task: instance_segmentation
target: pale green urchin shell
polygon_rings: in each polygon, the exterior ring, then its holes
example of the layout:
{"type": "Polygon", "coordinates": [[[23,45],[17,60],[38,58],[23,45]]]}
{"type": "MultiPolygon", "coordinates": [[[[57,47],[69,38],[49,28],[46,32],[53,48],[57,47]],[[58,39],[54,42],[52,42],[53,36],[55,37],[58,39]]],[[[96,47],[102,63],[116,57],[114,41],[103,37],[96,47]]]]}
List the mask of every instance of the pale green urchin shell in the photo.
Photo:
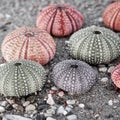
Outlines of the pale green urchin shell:
{"type": "Polygon", "coordinates": [[[46,79],[46,73],[43,67],[38,63],[27,60],[17,60],[19,61],[14,61],[9,63],[5,63],[0,65],[0,93],[5,95],[6,96],[25,96],[29,94],[33,93],[37,91],[40,91],[45,83],[46,79]]]}
{"type": "Polygon", "coordinates": [[[68,47],[69,45],[70,54],[73,58],[85,61],[88,63],[93,64],[109,63],[110,62],[116,58],[120,55],[120,40],[119,36],[112,31],[108,29],[102,27],[92,26],[80,30],[76,32],[70,37],[69,43],[68,47]]]}

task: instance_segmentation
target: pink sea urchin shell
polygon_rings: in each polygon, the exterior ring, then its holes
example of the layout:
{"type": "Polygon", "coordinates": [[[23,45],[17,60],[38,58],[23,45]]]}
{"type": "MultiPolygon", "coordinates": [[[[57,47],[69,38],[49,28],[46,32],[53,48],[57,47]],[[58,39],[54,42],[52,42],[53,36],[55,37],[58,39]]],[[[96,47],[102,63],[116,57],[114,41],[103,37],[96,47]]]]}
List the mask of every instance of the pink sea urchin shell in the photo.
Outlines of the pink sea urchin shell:
{"type": "Polygon", "coordinates": [[[6,61],[10,62],[10,61],[22,59],[26,59],[38,62],[42,64],[43,65],[47,63],[54,57],[56,49],[56,45],[54,41],[54,40],[50,34],[45,31],[41,30],[37,29],[39,28],[29,27],[24,27],[17,29],[7,35],[4,40],[2,44],[1,51],[2,49],[2,54],[6,61]]]}
{"type": "Polygon", "coordinates": [[[69,35],[74,32],[81,28],[83,24],[84,20],[84,18],[82,14],[75,8],[72,6],[68,4],[52,4],[54,5],[50,5],[41,10],[38,15],[37,19],[36,24],[38,28],[43,29],[47,31],[51,34],[55,36],[65,36],[69,35]]]}
{"type": "Polygon", "coordinates": [[[120,31],[120,2],[115,2],[111,4],[104,10],[103,15],[103,21],[105,25],[111,29],[118,31],[120,31]]]}
{"type": "Polygon", "coordinates": [[[112,70],[111,74],[111,78],[113,82],[116,86],[116,87],[120,88],[120,64],[118,65],[112,70]]]}

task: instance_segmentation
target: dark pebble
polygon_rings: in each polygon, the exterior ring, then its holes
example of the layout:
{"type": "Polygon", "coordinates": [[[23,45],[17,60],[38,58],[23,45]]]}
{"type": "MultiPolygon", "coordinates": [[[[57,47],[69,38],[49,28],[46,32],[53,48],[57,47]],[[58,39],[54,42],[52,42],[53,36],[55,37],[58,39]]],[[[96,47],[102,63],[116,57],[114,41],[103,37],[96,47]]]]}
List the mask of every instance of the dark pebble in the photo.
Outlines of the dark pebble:
{"type": "Polygon", "coordinates": [[[45,110],[43,109],[47,109],[51,106],[49,104],[45,103],[41,103],[39,104],[37,109],[40,111],[45,110]]]}
{"type": "Polygon", "coordinates": [[[36,115],[33,120],[46,120],[46,119],[44,115],[36,115]]]}

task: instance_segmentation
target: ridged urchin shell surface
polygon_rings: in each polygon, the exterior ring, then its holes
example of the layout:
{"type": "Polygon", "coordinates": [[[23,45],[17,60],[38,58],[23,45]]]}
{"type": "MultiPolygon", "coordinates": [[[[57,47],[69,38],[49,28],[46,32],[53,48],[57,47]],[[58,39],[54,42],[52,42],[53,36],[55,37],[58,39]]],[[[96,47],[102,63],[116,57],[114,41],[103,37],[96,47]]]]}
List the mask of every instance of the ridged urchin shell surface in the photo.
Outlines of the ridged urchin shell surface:
{"type": "Polygon", "coordinates": [[[52,79],[57,87],[62,89],[70,93],[76,94],[74,93],[81,94],[86,92],[95,84],[97,75],[97,71],[96,71],[90,66],[86,63],[78,60],[65,60],[55,65],[52,72],[52,79]]]}
{"type": "Polygon", "coordinates": [[[55,36],[65,36],[69,35],[74,32],[81,28],[84,22],[84,18],[83,16],[76,8],[69,4],[54,4],[50,5],[46,7],[41,10],[40,11],[37,18],[36,23],[37,27],[41,29],[43,29],[47,31],[51,34],[55,36]]]}
{"type": "Polygon", "coordinates": [[[69,45],[69,50],[70,54],[73,58],[88,62],[88,63],[93,64],[109,63],[110,62],[116,58],[120,55],[120,40],[119,36],[112,31],[108,29],[102,27],[92,26],[80,30],[75,33],[70,37],[69,45]]]}
{"type": "Polygon", "coordinates": [[[9,63],[5,63],[0,65],[0,93],[4,94],[6,96],[25,96],[29,94],[33,93],[42,89],[43,85],[45,84],[46,78],[46,73],[43,67],[38,63],[26,60],[17,60],[19,61],[14,61],[9,63]]]}
{"type": "Polygon", "coordinates": [[[108,6],[104,11],[103,14],[103,21],[105,25],[111,29],[118,31],[120,31],[120,2],[115,2],[109,5],[108,6]]]}
{"type": "Polygon", "coordinates": [[[33,61],[38,62],[43,65],[48,63],[54,57],[56,50],[56,45],[54,41],[54,40],[50,34],[43,30],[37,29],[39,28],[31,27],[21,27],[9,33],[5,38],[2,44],[1,48],[2,54],[6,61],[10,62],[11,61],[22,59],[32,60],[33,61]]]}

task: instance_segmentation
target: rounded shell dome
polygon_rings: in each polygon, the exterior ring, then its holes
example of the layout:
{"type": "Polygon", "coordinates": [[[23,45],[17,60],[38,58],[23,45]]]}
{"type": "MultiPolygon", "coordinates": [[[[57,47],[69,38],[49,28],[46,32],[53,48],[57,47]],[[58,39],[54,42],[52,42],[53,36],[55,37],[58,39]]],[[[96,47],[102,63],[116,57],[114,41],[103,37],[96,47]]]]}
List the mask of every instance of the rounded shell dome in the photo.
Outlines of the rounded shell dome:
{"type": "Polygon", "coordinates": [[[25,96],[29,94],[33,93],[42,89],[43,85],[45,84],[46,78],[46,73],[43,67],[38,63],[26,60],[17,60],[19,61],[14,61],[9,63],[5,63],[0,65],[0,93],[4,94],[6,96],[25,96]]]}
{"type": "Polygon", "coordinates": [[[120,40],[119,36],[112,31],[108,29],[102,27],[92,26],[80,30],[75,33],[70,37],[69,46],[70,53],[73,58],[85,61],[91,64],[97,64],[106,63],[106,64],[110,62],[120,55],[120,40]]]}
{"type": "Polygon", "coordinates": [[[77,93],[78,94],[82,94],[86,92],[94,85],[96,81],[97,73],[93,68],[86,63],[78,60],[65,60],[55,65],[52,72],[52,77],[54,82],[56,86],[68,92],[73,94],[77,93]]]}
{"type": "Polygon", "coordinates": [[[119,88],[120,88],[120,64],[118,65],[112,70],[111,74],[111,78],[114,84],[119,88]]]}
{"type": "Polygon", "coordinates": [[[54,41],[54,40],[50,34],[45,31],[39,29],[34,27],[21,27],[8,34],[5,38],[2,44],[1,48],[3,57],[4,57],[6,61],[10,62],[11,61],[22,59],[32,60],[33,61],[41,63],[43,65],[49,62],[54,57],[56,50],[56,45],[54,41]]]}
{"type": "Polygon", "coordinates": [[[120,31],[120,2],[115,2],[111,4],[104,10],[103,15],[103,21],[105,25],[111,29],[118,31],[120,31]]]}
{"type": "Polygon", "coordinates": [[[84,18],[82,14],[74,7],[68,4],[53,4],[51,5],[50,5],[46,7],[41,10],[40,11],[37,18],[36,23],[37,27],[41,29],[43,29],[47,31],[51,34],[55,36],[65,36],[69,35],[74,32],[81,28],[83,24],[84,20],[84,18]]]}

